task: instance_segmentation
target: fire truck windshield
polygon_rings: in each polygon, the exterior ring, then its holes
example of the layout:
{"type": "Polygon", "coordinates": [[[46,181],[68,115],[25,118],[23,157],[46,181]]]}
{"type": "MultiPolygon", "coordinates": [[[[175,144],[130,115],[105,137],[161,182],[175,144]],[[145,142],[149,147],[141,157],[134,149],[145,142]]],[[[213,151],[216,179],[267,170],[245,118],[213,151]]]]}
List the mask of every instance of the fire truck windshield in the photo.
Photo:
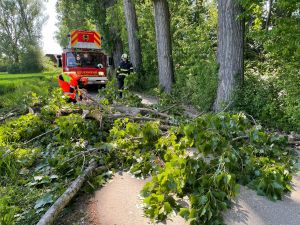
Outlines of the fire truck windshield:
{"type": "Polygon", "coordinates": [[[91,52],[69,52],[67,53],[66,54],[66,63],[68,67],[76,67],[89,68],[87,67],[93,68],[97,67],[98,64],[102,64],[105,68],[106,66],[106,58],[104,54],[103,53],[91,52]]]}

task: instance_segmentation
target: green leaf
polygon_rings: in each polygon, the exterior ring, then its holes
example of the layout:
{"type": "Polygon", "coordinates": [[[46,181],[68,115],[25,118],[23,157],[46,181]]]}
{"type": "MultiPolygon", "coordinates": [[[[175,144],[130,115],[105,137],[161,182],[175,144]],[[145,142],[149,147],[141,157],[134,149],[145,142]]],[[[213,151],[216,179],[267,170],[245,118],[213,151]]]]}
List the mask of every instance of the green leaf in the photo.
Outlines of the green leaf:
{"type": "Polygon", "coordinates": [[[207,196],[204,195],[200,197],[200,203],[201,205],[205,205],[207,202],[208,201],[207,196]]]}
{"type": "Polygon", "coordinates": [[[188,220],[190,215],[190,212],[188,208],[180,208],[179,215],[185,219],[186,220],[188,220]]]}
{"type": "Polygon", "coordinates": [[[200,217],[204,215],[205,215],[207,206],[204,206],[202,210],[201,211],[200,217]]]}
{"type": "Polygon", "coordinates": [[[38,209],[46,205],[47,204],[49,204],[53,202],[53,196],[49,193],[46,194],[41,198],[37,200],[35,204],[34,209],[38,209]]]}
{"type": "Polygon", "coordinates": [[[169,202],[165,202],[164,205],[164,209],[168,214],[173,211],[173,210],[169,202]]]}

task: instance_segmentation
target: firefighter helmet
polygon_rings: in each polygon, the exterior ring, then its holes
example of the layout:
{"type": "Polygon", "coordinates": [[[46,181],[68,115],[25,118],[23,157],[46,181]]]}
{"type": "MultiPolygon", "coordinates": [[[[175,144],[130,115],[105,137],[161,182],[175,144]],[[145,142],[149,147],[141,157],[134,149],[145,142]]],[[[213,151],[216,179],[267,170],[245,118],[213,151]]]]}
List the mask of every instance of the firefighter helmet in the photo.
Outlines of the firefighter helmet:
{"type": "Polygon", "coordinates": [[[128,56],[125,52],[123,55],[122,53],[121,59],[123,60],[127,60],[128,58],[128,56]]]}

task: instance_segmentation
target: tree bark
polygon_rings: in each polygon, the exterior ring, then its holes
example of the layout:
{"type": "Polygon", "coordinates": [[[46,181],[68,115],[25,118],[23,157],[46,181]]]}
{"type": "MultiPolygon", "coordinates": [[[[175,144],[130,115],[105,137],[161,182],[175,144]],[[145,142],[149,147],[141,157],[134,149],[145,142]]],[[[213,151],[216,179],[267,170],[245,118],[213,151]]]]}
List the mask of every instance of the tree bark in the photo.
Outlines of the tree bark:
{"type": "Polygon", "coordinates": [[[244,21],[238,17],[242,12],[242,7],[238,4],[236,0],[218,0],[218,47],[217,58],[219,66],[219,82],[218,86],[217,95],[214,105],[214,110],[218,112],[222,110],[226,106],[233,106],[233,95],[235,90],[241,85],[243,81],[244,67],[244,21]]]}
{"type": "Polygon", "coordinates": [[[141,72],[142,68],[142,57],[141,50],[140,41],[138,37],[138,25],[135,6],[133,2],[133,0],[123,0],[124,10],[128,35],[128,38],[129,50],[131,61],[133,65],[137,72],[141,72]]]}
{"type": "Polygon", "coordinates": [[[271,19],[272,11],[273,0],[269,0],[268,3],[269,4],[268,7],[267,16],[265,25],[265,29],[268,31],[270,24],[271,19]]]}
{"type": "Polygon", "coordinates": [[[114,64],[114,68],[118,68],[121,58],[121,57],[123,53],[123,43],[121,39],[118,35],[119,34],[113,34],[116,35],[113,42],[114,43],[113,50],[113,56],[114,64]]]}
{"type": "Polygon", "coordinates": [[[165,92],[170,93],[171,91],[174,80],[173,62],[172,57],[172,49],[170,29],[170,17],[169,6],[167,0],[153,0],[154,5],[155,23],[156,38],[157,46],[158,65],[159,73],[159,84],[165,92]]]}

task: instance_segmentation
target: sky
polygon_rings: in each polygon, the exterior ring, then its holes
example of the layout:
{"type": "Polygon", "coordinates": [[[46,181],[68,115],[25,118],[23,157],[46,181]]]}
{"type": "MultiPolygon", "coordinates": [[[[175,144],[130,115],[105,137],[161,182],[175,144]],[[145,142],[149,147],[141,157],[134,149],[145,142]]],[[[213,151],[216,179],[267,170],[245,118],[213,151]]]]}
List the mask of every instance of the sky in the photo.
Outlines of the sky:
{"type": "Polygon", "coordinates": [[[55,24],[59,21],[57,21],[57,16],[55,8],[55,3],[56,5],[57,0],[48,0],[48,1],[43,4],[45,4],[46,14],[48,15],[48,19],[44,25],[42,31],[43,53],[48,54],[60,54],[62,53],[62,49],[56,40],[54,36],[56,31],[58,30],[55,24]]]}

